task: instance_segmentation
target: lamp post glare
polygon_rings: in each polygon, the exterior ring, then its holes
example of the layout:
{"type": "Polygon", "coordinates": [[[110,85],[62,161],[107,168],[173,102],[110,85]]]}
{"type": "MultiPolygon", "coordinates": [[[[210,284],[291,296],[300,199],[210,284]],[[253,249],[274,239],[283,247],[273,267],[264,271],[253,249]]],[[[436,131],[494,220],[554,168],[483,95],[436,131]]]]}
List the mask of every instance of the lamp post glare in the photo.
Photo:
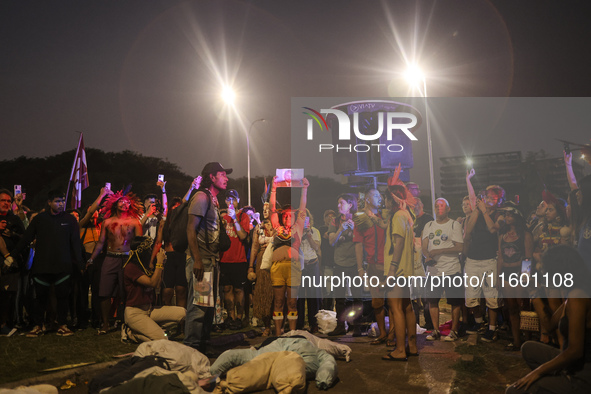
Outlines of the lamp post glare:
{"type": "Polygon", "coordinates": [[[234,91],[228,86],[224,86],[222,92],[222,98],[227,104],[232,105],[234,104],[235,98],[236,97],[234,91]]]}
{"type": "Polygon", "coordinates": [[[405,77],[409,84],[414,87],[420,87],[421,84],[425,82],[425,77],[421,70],[418,66],[414,65],[410,65],[406,73],[405,72],[405,77]]]}
{"type": "Polygon", "coordinates": [[[422,91],[421,93],[424,98],[425,104],[425,113],[427,132],[429,163],[431,198],[431,206],[433,218],[435,219],[435,191],[434,180],[433,157],[432,142],[430,125],[428,101],[427,100],[428,95],[427,92],[426,78],[420,68],[415,64],[410,64],[405,75],[406,79],[412,87],[418,87],[420,91],[422,85],[422,91]]]}

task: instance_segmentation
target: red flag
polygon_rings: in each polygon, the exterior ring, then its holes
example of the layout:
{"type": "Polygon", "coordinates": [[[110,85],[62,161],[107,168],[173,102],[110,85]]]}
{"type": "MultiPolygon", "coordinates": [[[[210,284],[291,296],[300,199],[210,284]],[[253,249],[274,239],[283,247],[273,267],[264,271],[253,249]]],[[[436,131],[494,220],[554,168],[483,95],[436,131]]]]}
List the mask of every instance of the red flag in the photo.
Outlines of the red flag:
{"type": "Polygon", "coordinates": [[[89,183],[87,169],[87,164],[84,146],[83,135],[81,132],[75,159],[70,178],[70,182],[73,183],[71,202],[71,208],[76,209],[81,207],[81,192],[89,186],[89,183]]]}

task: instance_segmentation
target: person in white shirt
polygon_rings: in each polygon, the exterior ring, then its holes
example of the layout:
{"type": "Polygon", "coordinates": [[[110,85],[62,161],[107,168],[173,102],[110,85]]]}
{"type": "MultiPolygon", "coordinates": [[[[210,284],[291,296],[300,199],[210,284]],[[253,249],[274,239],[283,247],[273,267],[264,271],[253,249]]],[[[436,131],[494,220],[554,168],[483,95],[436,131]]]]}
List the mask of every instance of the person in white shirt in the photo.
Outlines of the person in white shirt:
{"type": "Polygon", "coordinates": [[[448,201],[443,198],[438,198],[435,203],[436,220],[430,222],[425,225],[422,235],[422,252],[426,259],[425,264],[428,269],[429,280],[427,284],[426,296],[428,300],[431,317],[435,328],[426,339],[432,341],[440,339],[441,335],[439,331],[439,301],[444,291],[446,295],[448,304],[452,305],[452,327],[449,335],[443,339],[450,342],[458,339],[458,332],[461,309],[464,299],[464,292],[459,255],[463,248],[462,226],[456,221],[448,217],[450,209],[448,201]]]}

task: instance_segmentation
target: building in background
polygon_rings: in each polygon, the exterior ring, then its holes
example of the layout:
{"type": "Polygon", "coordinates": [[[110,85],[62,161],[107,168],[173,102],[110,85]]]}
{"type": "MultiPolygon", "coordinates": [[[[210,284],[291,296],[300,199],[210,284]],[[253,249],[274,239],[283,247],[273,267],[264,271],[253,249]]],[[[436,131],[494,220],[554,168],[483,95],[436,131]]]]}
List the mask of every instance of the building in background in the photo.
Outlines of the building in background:
{"type": "MultiPolygon", "coordinates": [[[[566,199],[569,189],[564,162],[562,157],[549,158],[546,152],[528,152],[524,158],[520,151],[476,155],[469,158],[463,156],[447,157],[441,158],[440,176],[441,182],[441,196],[447,199],[450,203],[452,210],[450,217],[458,217],[463,215],[461,211],[461,201],[468,193],[465,179],[467,170],[474,167],[476,174],[472,179],[472,183],[477,194],[491,184],[499,185],[505,189],[507,200],[518,201],[520,208],[524,214],[529,213],[540,202],[542,191],[546,188],[558,197],[566,199]]],[[[583,165],[577,160],[573,159],[573,169],[577,179],[581,179],[583,175],[583,165]]]]}

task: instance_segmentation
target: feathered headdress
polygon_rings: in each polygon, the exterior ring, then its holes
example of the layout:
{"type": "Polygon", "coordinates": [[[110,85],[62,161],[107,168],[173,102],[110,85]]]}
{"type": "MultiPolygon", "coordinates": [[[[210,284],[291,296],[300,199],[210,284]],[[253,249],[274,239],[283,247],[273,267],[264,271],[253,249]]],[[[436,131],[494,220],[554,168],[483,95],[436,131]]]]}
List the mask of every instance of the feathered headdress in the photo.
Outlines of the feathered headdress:
{"type": "Polygon", "coordinates": [[[135,194],[130,192],[131,186],[132,185],[128,185],[125,189],[112,194],[108,197],[103,206],[102,211],[104,211],[104,218],[107,219],[112,216],[115,212],[117,206],[117,202],[122,198],[127,198],[130,203],[129,211],[128,211],[131,216],[139,219],[143,214],[144,210],[140,200],[135,194]]]}
{"type": "Polygon", "coordinates": [[[267,184],[266,178],[264,179],[265,183],[265,188],[263,194],[261,195],[261,199],[263,204],[269,201],[270,191],[271,184],[267,184]]]}
{"type": "Polygon", "coordinates": [[[404,187],[405,193],[406,196],[404,200],[400,198],[392,193],[390,194],[396,202],[401,209],[406,209],[408,205],[413,210],[416,204],[415,198],[409,191],[403,181],[400,180],[399,177],[401,170],[401,164],[399,163],[393,175],[388,180],[388,186],[399,185],[404,187]]]}

